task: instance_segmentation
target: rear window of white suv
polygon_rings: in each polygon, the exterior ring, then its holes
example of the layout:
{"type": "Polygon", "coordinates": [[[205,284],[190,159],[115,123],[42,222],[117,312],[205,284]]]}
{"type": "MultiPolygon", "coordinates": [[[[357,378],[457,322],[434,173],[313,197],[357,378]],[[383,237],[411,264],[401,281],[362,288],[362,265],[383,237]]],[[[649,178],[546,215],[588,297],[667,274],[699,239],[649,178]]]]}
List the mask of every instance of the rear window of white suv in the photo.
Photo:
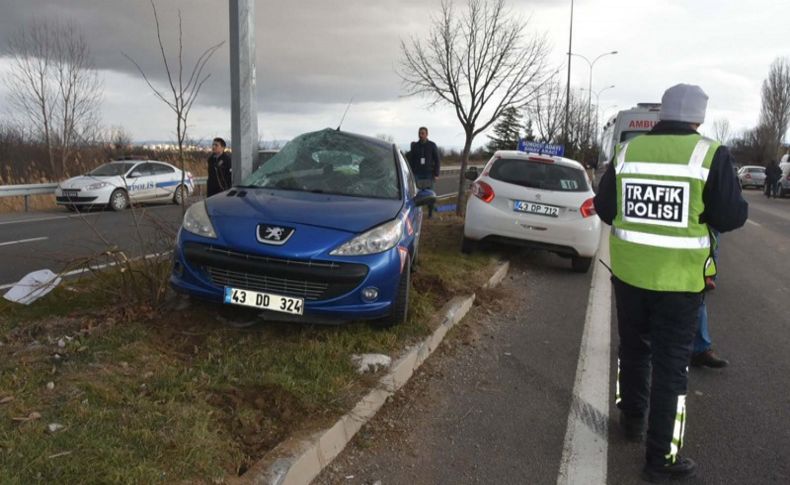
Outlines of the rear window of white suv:
{"type": "Polygon", "coordinates": [[[496,180],[521,186],[546,190],[570,192],[584,192],[588,190],[588,186],[585,175],[581,170],[553,163],[533,161],[522,159],[508,159],[504,158],[495,161],[489,173],[490,177],[496,180]]]}

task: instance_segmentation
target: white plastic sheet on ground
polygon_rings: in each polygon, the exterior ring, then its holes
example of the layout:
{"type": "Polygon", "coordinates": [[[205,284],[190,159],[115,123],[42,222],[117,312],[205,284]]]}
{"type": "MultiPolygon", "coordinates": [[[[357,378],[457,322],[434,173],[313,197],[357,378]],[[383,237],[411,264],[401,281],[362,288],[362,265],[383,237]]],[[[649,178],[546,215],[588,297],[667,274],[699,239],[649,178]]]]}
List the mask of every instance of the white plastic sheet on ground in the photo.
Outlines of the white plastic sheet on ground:
{"type": "Polygon", "coordinates": [[[5,299],[14,302],[27,305],[44,296],[60,284],[61,278],[50,270],[46,269],[32,272],[26,275],[9,290],[4,296],[5,299]]]}
{"type": "Polygon", "coordinates": [[[389,356],[381,354],[356,354],[352,356],[352,361],[357,367],[357,372],[361,374],[368,372],[376,372],[380,369],[387,369],[391,364],[392,360],[389,356]]]}

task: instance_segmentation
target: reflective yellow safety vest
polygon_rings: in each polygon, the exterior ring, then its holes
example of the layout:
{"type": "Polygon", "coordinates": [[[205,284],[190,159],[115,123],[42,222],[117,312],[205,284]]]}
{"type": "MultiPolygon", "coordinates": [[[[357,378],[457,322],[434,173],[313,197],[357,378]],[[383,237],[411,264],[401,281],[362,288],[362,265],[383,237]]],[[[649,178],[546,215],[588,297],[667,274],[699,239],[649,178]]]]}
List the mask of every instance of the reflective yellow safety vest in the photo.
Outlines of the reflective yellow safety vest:
{"type": "Polygon", "coordinates": [[[705,276],[713,276],[716,271],[712,256],[715,240],[706,224],[700,223],[699,218],[705,208],[702,197],[711,164],[719,143],[698,135],[642,135],[619,146],[614,158],[616,178],[617,213],[612,225],[610,251],[613,274],[622,281],[636,287],[657,291],[700,292],[705,288],[705,276]]]}

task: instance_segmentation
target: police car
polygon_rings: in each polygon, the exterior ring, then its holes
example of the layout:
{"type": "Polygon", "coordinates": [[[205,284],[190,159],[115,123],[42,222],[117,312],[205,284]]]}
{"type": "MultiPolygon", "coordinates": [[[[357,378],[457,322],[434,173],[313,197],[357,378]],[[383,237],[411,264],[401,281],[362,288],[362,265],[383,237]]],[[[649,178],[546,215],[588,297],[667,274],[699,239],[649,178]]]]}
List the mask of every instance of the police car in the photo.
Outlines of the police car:
{"type": "Polygon", "coordinates": [[[472,252],[480,241],[490,241],[546,250],[571,259],[572,269],[577,272],[587,272],[598,249],[600,234],[600,222],[593,205],[594,193],[584,167],[576,161],[561,157],[514,151],[497,151],[479,176],[475,167],[464,175],[472,181],[472,194],[467,203],[462,250],[465,254],[472,252]]]}
{"type": "Polygon", "coordinates": [[[189,172],[185,173],[182,180],[182,171],[170,164],[158,161],[146,160],[123,160],[109,162],[84,175],[71,178],[60,183],[55,192],[57,204],[74,210],[80,207],[107,206],[116,211],[124,210],[130,203],[165,201],[171,201],[176,204],[180,204],[183,197],[191,194],[194,190],[193,175],[189,172]]]}

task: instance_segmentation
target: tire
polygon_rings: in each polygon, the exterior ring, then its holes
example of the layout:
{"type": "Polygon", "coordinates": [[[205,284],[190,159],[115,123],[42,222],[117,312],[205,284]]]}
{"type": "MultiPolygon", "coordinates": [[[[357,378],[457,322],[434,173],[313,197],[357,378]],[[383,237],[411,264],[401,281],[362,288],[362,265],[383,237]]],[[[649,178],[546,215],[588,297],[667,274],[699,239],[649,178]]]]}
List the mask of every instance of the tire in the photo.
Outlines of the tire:
{"type": "Polygon", "coordinates": [[[113,191],[110,197],[109,204],[110,208],[114,211],[121,211],[127,208],[129,201],[127,193],[122,189],[117,189],[113,191]]]}
{"type": "Polygon", "coordinates": [[[409,300],[411,285],[411,264],[407,259],[397,290],[397,295],[392,307],[391,314],[382,319],[373,322],[373,326],[377,328],[384,329],[393,327],[397,325],[405,323],[408,315],[409,300]]]}
{"type": "Polygon", "coordinates": [[[588,257],[584,257],[574,256],[571,260],[571,266],[573,271],[579,273],[587,273],[592,263],[592,258],[588,257]]]}
{"type": "Polygon", "coordinates": [[[185,185],[178,185],[175,190],[174,192],[173,199],[173,203],[176,205],[181,205],[187,190],[184,186],[185,185]]]}
{"type": "Polygon", "coordinates": [[[478,241],[465,237],[463,237],[461,248],[461,252],[464,254],[472,254],[476,250],[478,245],[478,241]]]}

